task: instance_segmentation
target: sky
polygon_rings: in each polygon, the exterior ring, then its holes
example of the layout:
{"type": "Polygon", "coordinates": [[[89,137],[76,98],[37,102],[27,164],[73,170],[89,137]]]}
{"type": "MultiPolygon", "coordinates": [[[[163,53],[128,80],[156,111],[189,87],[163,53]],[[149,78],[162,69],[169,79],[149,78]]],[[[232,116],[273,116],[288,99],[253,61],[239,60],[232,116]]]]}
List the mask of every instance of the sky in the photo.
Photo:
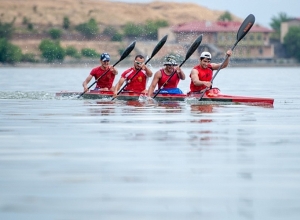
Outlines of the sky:
{"type": "MultiPolygon", "coordinates": [[[[288,17],[295,17],[300,18],[300,0],[204,0],[159,0],[162,2],[170,2],[195,3],[201,6],[207,7],[212,10],[219,10],[228,11],[233,14],[241,18],[241,19],[246,18],[249,14],[253,14],[256,19],[256,24],[259,24],[270,29],[270,25],[272,17],[278,17],[279,13],[283,12],[287,14],[288,17]]],[[[135,3],[133,2],[142,3],[148,3],[153,1],[151,0],[111,0],[114,1],[135,3]]]]}

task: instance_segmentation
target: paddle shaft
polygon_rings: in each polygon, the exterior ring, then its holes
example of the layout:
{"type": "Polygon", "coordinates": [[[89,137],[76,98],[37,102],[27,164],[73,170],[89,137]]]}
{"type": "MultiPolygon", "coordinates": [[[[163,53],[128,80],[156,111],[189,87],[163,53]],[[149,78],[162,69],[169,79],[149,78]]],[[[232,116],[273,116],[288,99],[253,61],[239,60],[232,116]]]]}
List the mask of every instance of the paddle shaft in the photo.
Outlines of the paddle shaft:
{"type": "MultiPolygon", "coordinates": [[[[136,41],[135,43],[135,41],[133,42],[125,49],[120,58],[112,67],[114,67],[129,55],[134,48],[135,46],[136,41]]],[[[109,72],[110,68],[108,68],[105,72],[92,83],[88,88],[88,89],[81,93],[77,98],[79,98],[83,95],[96,83],[108,72],[109,72]]]]}
{"type": "MultiPolygon", "coordinates": [[[[238,43],[249,31],[253,25],[255,21],[255,19],[254,15],[251,14],[247,16],[247,17],[243,22],[240,27],[237,33],[237,39],[232,48],[231,47],[231,51],[233,51],[235,47],[236,47],[238,43]]],[[[217,75],[218,73],[222,68],[225,62],[229,57],[229,56],[227,53],[226,56],[224,60],[219,67],[217,71],[213,76],[211,82],[212,85],[213,81],[217,75]]],[[[207,86],[204,91],[201,94],[199,100],[200,101],[203,97],[207,90],[209,90],[209,88],[207,86]]]]}
{"type": "MultiPolygon", "coordinates": [[[[180,68],[186,61],[194,52],[199,46],[200,45],[202,40],[203,34],[199,35],[198,37],[193,43],[190,47],[188,51],[187,52],[185,59],[179,66],[180,68]]],[[[160,87],[156,93],[153,97],[153,99],[155,98],[164,87],[169,81],[176,72],[176,70],[174,70],[170,76],[161,87],[160,87]]]]}
{"type": "MultiPolygon", "coordinates": [[[[175,69],[172,73],[162,86],[161,86],[153,97],[153,99],[156,98],[156,97],[159,93],[170,80],[172,77],[176,72],[176,71],[175,69]]],[[[186,59],[178,66],[180,67],[185,63],[186,59]]]]}
{"type": "MultiPolygon", "coordinates": [[[[110,68],[108,68],[105,72],[92,83],[88,88],[88,90],[96,83],[104,76],[109,72],[110,68]]],[[[120,61],[120,60],[112,66],[113,67],[117,65],[120,61]]]]}
{"type": "MultiPolygon", "coordinates": [[[[165,35],[159,42],[154,49],[152,53],[150,58],[145,62],[145,65],[152,59],[163,46],[167,40],[168,35],[165,35]]],[[[137,70],[136,72],[125,84],[118,92],[117,95],[119,95],[123,90],[132,80],[142,69],[137,70]]],[[[113,100],[117,97],[113,97],[112,100],[113,100]]]]}
{"type": "MultiPolygon", "coordinates": [[[[119,95],[123,90],[131,81],[142,69],[141,67],[139,70],[137,70],[135,74],[128,80],[127,81],[123,87],[118,91],[117,95],[119,95]]],[[[145,63],[145,66],[152,58],[151,56],[145,63]]],[[[114,100],[114,99],[115,98],[111,99],[114,100]]]]}

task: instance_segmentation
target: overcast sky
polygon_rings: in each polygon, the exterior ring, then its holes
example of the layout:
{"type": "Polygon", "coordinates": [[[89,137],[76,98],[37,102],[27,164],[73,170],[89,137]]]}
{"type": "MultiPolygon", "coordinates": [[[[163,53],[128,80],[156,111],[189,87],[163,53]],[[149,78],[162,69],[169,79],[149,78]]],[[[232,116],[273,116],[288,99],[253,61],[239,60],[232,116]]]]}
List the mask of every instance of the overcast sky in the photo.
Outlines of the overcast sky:
{"type": "MultiPolygon", "coordinates": [[[[208,8],[212,10],[226,10],[237,16],[241,18],[246,18],[249,14],[253,14],[256,19],[256,23],[264,26],[270,28],[271,18],[275,16],[278,17],[279,12],[284,12],[290,17],[296,17],[300,18],[300,0],[171,0],[159,0],[165,2],[176,2],[189,3],[187,2],[195,3],[208,8]]],[[[111,1],[126,2],[131,2],[146,3],[153,2],[150,0],[113,0],[111,1]]]]}

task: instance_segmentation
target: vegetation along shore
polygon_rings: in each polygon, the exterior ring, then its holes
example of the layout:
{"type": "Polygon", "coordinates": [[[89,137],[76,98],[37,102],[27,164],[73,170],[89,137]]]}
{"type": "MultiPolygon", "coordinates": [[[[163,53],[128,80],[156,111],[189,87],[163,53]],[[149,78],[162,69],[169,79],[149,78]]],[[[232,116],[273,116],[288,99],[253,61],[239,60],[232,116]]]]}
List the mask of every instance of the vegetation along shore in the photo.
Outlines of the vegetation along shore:
{"type": "MultiPolygon", "coordinates": [[[[84,66],[97,65],[99,60],[99,54],[105,51],[110,53],[113,61],[117,61],[125,48],[133,41],[137,42],[134,50],[130,56],[134,56],[140,53],[148,56],[161,36],[160,32],[172,35],[171,30],[183,24],[196,21],[215,22],[241,22],[244,18],[239,18],[227,11],[214,11],[196,4],[186,3],[174,3],[170,4],[165,2],[137,3],[125,3],[105,1],[79,0],[67,0],[63,1],[55,0],[50,2],[34,0],[23,1],[11,0],[0,0],[0,67],[15,66],[84,66]]],[[[300,58],[299,51],[300,27],[295,26],[290,28],[283,42],[280,42],[281,23],[294,19],[281,12],[278,16],[274,16],[270,23],[272,27],[270,41],[274,46],[274,56],[266,58],[249,57],[241,59],[237,56],[232,62],[231,66],[265,66],[298,65],[300,58]]],[[[153,65],[159,66],[162,59],[166,54],[173,53],[182,57],[185,53],[186,45],[193,40],[188,40],[184,43],[170,37],[164,49],[152,61],[153,65]]],[[[185,65],[192,65],[197,58],[195,54],[185,65]]],[[[126,65],[130,61],[125,60],[119,65],[126,65]]]]}

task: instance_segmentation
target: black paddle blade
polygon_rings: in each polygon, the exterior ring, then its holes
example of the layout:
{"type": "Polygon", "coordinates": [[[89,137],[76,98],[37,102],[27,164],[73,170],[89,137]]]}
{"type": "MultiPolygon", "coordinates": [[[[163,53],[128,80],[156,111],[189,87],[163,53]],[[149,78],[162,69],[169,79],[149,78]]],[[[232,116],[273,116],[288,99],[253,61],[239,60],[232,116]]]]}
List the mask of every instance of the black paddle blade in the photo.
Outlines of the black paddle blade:
{"type": "Polygon", "coordinates": [[[156,54],[163,46],[166,42],[168,37],[168,35],[165,35],[156,46],[153,51],[150,58],[148,60],[149,62],[151,58],[156,55],[156,54]]]}
{"type": "Polygon", "coordinates": [[[125,50],[122,54],[119,60],[120,61],[127,57],[131,52],[134,48],[136,43],[136,41],[135,41],[131,43],[125,50]]]}
{"type": "Polygon", "coordinates": [[[193,43],[190,47],[188,51],[187,52],[185,59],[186,60],[190,57],[199,46],[200,45],[202,40],[203,34],[201,34],[193,43]]]}
{"type": "Polygon", "coordinates": [[[238,42],[247,34],[254,24],[255,22],[255,16],[253,14],[249,14],[251,15],[248,15],[246,19],[244,20],[239,29],[237,35],[237,42],[238,42]]]}

